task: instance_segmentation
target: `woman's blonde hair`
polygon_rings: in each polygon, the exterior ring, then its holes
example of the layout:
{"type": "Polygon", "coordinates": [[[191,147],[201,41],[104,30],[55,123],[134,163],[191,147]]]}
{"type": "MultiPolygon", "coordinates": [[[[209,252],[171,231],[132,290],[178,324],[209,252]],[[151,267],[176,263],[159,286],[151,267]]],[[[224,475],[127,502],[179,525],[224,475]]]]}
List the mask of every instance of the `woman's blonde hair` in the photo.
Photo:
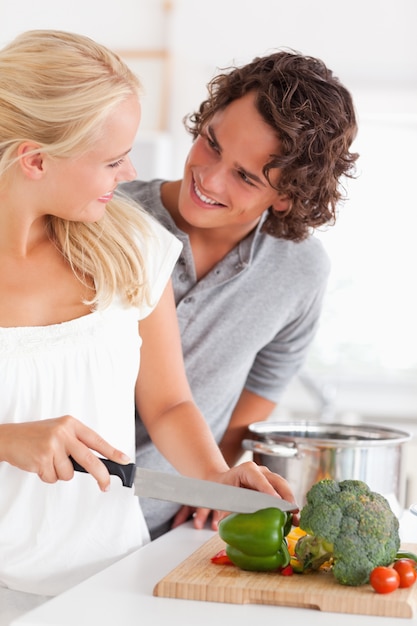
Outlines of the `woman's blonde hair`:
{"type": "MultiPolygon", "coordinates": [[[[22,34],[0,51],[0,184],[7,181],[7,176],[18,159],[17,148],[22,142],[30,140],[40,145],[42,152],[57,158],[72,157],[86,152],[100,134],[103,123],[112,110],[132,95],[139,97],[141,89],[140,81],[116,54],[85,36],[54,30],[33,30],[22,34]]],[[[144,215],[138,206],[122,197],[116,197],[107,205],[104,217],[96,223],[70,222],[51,215],[48,222],[50,237],[66,258],[79,278],[93,277],[96,293],[90,304],[95,307],[107,306],[117,293],[129,304],[138,305],[147,298],[146,276],[143,257],[138,246],[138,234],[145,243],[147,231],[144,215]]]]}

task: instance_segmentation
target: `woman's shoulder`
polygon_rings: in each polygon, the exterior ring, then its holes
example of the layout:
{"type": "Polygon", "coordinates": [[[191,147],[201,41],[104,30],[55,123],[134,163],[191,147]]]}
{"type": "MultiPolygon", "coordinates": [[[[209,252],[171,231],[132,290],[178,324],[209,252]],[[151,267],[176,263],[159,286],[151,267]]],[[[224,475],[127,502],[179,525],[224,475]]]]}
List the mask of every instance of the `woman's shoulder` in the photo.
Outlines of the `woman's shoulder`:
{"type": "Polygon", "coordinates": [[[162,250],[166,250],[171,249],[178,254],[182,247],[182,242],[162,224],[158,220],[157,218],[143,210],[142,213],[142,220],[146,230],[145,237],[148,243],[149,250],[153,252],[158,248],[162,250]]]}
{"type": "Polygon", "coordinates": [[[173,246],[178,248],[182,245],[177,238],[158,218],[154,211],[149,211],[149,198],[152,197],[152,193],[159,194],[160,181],[154,181],[147,182],[135,181],[121,185],[116,196],[118,203],[118,211],[122,206],[125,212],[125,217],[133,228],[135,233],[135,239],[152,251],[157,247],[162,245],[162,249],[173,246]],[[135,192],[141,188],[141,191],[135,192]],[[154,189],[153,193],[150,188],[154,189]]]}

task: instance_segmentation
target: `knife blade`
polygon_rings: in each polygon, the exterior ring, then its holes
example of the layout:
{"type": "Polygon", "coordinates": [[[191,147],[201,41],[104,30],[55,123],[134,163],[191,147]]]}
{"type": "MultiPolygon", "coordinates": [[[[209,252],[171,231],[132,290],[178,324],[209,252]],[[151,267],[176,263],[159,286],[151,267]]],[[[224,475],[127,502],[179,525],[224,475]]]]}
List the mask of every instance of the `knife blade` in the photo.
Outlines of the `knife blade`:
{"type": "MultiPolygon", "coordinates": [[[[288,512],[295,512],[300,509],[294,504],[283,499],[247,488],[221,484],[216,482],[192,478],[138,467],[133,463],[123,465],[102,457],[98,457],[107,468],[110,474],[118,476],[122,481],[123,486],[132,487],[134,481],[136,492],[139,496],[174,502],[185,505],[229,512],[250,513],[265,508],[275,507],[288,512]],[[135,481],[136,469],[138,473],[135,481]]],[[[88,473],[81,465],[70,456],[75,471],[88,473]]]]}
{"type": "Polygon", "coordinates": [[[273,507],[288,512],[295,512],[299,510],[296,504],[289,502],[278,497],[273,496],[247,488],[221,484],[216,482],[186,477],[138,467],[135,482],[135,488],[138,496],[174,502],[185,505],[229,512],[251,513],[261,509],[273,507]]]}

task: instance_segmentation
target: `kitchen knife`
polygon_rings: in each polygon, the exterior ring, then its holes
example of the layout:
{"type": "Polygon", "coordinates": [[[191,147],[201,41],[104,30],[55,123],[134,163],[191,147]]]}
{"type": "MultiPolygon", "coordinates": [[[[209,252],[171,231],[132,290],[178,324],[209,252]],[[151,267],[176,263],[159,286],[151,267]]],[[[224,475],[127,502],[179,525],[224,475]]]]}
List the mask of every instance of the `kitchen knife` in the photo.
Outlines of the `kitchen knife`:
{"type": "MultiPolygon", "coordinates": [[[[107,468],[110,474],[118,476],[125,487],[131,487],[135,483],[136,492],[139,496],[168,501],[191,506],[231,512],[250,513],[265,508],[275,507],[287,512],[294,512],[300,510],[295,504],[274,496],[262,493],[251,489],[226,485],[215,482],[197,479],[136,467],[134,463],[123,465],[104,458],[98,457],[107,468]],[[138,473],[135,481],[135,475],[136,468],[138,473]]],[[[71,457],[69,457],[76,471],[87,472],[84,468],[71,457]]]]}

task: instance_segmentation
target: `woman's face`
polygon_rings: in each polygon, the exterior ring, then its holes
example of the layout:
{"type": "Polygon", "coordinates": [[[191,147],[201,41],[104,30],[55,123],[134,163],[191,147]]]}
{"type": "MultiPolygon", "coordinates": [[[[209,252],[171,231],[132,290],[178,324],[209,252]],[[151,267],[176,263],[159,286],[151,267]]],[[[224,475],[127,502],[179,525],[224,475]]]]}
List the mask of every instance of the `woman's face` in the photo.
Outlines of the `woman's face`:
{"type": "Polygon", "coordinates": [[[189,225],[199,228],[231,228],[235,233],[237,229],[248,232],[255,226],[263,212],[272,205],[278,210],[284,209],[276,191],[269,184],[263,173],[263,168],[271,159],[272,155],[278,155],[280,151],[280,143],[272,129],[262,118],[255,106],[253,92],[234,101],[224,109],[216,113],[194,142],[187,159],[180,193],[179,204],[180,218],[189,225]]]}
{"type": "Polygon", "coordinates": [[[137,131],[140,119],[140,105],[136,97],[133,96],[123,102],[110,113],[103,127],[99,138],[86,153],[79,157],[52,159],[45,157],[45,177],[46,189],[44,190],[42,211],[71,221],[94,222],[101,218],[105,210],[106,203],[110,201],[117,186],[123,181],[133,180],[137,174],[128,156],[132,147],[137,131]]]}

